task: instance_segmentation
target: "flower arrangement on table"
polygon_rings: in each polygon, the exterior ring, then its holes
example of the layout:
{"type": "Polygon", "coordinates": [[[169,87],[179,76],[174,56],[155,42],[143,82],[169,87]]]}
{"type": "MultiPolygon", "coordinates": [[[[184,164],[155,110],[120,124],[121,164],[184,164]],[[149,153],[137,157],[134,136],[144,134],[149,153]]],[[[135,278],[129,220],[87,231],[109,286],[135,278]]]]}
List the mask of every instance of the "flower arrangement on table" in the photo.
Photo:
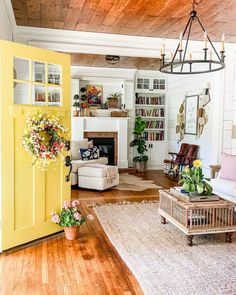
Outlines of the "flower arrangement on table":
{"type": "Polygon", "coordinates": [[[179,184],[183,184],[183,188],[185,191],[192,192],[197,192],[198,194],[207,195],[211,195],[213,190],[211,186],[207,181],[211,181],[210,180],[209,178],[205,178],[202,171],[202,164],[201,160],[195,160],[193,163],[193,167],[186,167],[182,173],[181,174],[182,179],[179,182],[179,184]]]}
{"type": "Polygon", "coordinates": [[[77,237],[79,226],[80,226],[86,222],[86,220],[92,220],[94,219],[93,215],[90,214],[85,217],[82,214],[79,207],[80,203],[78,200],[69,201],[65,200],[63,204],[62,209],[58,212],[52,212],[51,215],[51,221],[63,227],[64,227],[65,234],[67,238],[67,239],[72,240],[76,239],[77,237]]]}
{"type": "Polygon", "coordinates": [[[33,156],[33,160],[32,165],[41,166],[46,169],[51,162],[56,162],[64,156],[64,153],[67,149],[67,141],[63,135],[67,133],[67,128],[63,125],[59,123],[59,119],[54,116],[51,116],[45,113],[38,113],[37,115],[30,117],[26,120],[26,127],[22,139],[22,145],[26,150],[30,154],[33,156]]]}

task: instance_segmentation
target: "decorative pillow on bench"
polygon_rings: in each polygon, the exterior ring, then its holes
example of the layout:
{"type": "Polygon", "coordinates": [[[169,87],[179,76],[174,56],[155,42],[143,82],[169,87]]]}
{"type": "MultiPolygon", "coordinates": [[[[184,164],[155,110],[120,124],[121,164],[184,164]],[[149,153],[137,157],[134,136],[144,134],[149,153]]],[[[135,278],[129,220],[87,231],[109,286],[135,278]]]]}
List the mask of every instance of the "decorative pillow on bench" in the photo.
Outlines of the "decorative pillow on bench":
{"type": "Polygon", "coordinates": [[[226,179],[234,181],[236,181],[236,155],[232,155],[224,153],[222,153],[221,158],[221,163],[220,178],[226,179]]]}
{"type": "Polygon", "coordinates": [[[95,159],[99,159],[99,149],[95,146],[96,147],[85,149],[80,149],[81,157],[83,161],[87,161],[95,159]]]}

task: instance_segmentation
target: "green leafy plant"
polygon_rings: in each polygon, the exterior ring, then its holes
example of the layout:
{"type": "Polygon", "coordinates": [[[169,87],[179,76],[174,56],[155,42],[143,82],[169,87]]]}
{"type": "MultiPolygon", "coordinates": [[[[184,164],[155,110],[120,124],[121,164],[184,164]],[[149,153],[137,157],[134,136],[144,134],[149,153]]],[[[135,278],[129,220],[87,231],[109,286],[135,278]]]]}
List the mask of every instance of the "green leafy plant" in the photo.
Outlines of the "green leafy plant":
{"type": "Polygon", "coordinates": [[[131,147],[133,147],[137,146],[137,151],[139,155],[134,157],[134,162],[146,162],[148,161],[148,157],[145,153],[147,150],[146,142],[143,136],[143,133],[146,127],[146,123],[141,117],[137,117],[135,121],[135,125],[133,134],[135,134],[135,138],[130,144],[131,147]]]}
{"type": "Polygon", "coordinates": [[[117,92],[117,93],[110,94],[107,98],[108,101],[115,101],[116,102],[121,101],[122,97],[122,94],[117,92]]]}
{"type": "Polygon", "coordinates": [[[83,216],[80,210],[79,209],[79,201],[75,200],[71,202],[66,200],[63,204],[62,209],[58,212],[52,212],[51,215],[51,221],[63,227],[78,226],[83,225],[86,221],[86,219],[93,220],[93,216],[91,215],[87,215],[87,217],[83,216]]]}
{"type": "Polygon", "coordinates": [[[74,95],[73,99],[74,101],[73,106],[77,108],[79,108],[80,107],[79,96],[77,93],[76,95],[74,95]]]}
{"type": "Polygon", "coordinates": [[[210,181],[210,179],[204,177],[201,166],[202,166],[202,162],[199,160],[195,160],[193,163],[193,167],[189,168],[190,167],[186,167],[184,171],[181,174],[182,179],[179,182],[179,184],[183,184],[183,188],[185,191],[192,192],[198,192],[198,194],[207,195],[211,195],[213,190],[211,186],[207,181],[210,181]]]}

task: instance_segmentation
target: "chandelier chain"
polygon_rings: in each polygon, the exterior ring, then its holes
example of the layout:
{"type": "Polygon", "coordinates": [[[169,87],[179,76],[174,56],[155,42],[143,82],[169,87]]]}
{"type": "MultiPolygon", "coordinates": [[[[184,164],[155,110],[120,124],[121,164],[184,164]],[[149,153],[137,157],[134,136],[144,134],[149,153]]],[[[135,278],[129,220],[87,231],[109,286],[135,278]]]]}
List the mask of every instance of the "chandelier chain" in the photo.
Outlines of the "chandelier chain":
{"type": "Polygon", "coordinates": [[[198,5],[202,3],[202,0],[198,0],[197,2],[197,0],[193,0],[192,5],[192,9],[195,10],[195,5],[198,5]]]}

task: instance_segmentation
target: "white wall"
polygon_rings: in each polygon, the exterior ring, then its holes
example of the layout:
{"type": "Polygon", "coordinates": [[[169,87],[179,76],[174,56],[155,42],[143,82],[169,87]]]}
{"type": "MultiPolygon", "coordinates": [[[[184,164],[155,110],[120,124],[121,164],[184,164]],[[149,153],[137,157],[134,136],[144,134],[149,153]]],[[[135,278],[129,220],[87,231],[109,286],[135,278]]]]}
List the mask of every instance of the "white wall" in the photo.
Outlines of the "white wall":
{"type": "Polygon", "coordinates": [[[235,84],[236,78],[236,70],[235,72],[236,64],[236,50],[235,45],[231,45],[231,49],[227,50],[226,62],[227,62],[225,71],[224,88],[223,94],[224,98],[223,115],[223,127],[222,150],[227,153],[236,155],[236,139],[231,139],[232,131],[232,125],[236,125],[236,82],[235,84]]]}
{"type": "Polygon", "coordinates": [[[168,95],[167,93],[168,101],[168,151],[178,151],[182,142],[196,144],[200,146],[199,153],[199,157],[203,162],[205,173],[209,173],[209,165],[218,162],[221,148],[221,139],[222,137],[220,127],[222,123],[221,115],[223,102],[221,93],[224,86],[223,71],[220,72],[197,75],[170,75],[168,83],[168,95]],[[194,135],[185,135],[183,140],[178,145],[177,142],[179,139],[179,134],[176,134],[177,116],[180,105],[183,102],[186,95],[197,95],[201,93],[205,87],[210,87],[211,102],[205,107],[208,118],[208,121],[204,128],[203,133],[199,138],[194,135]]]}

